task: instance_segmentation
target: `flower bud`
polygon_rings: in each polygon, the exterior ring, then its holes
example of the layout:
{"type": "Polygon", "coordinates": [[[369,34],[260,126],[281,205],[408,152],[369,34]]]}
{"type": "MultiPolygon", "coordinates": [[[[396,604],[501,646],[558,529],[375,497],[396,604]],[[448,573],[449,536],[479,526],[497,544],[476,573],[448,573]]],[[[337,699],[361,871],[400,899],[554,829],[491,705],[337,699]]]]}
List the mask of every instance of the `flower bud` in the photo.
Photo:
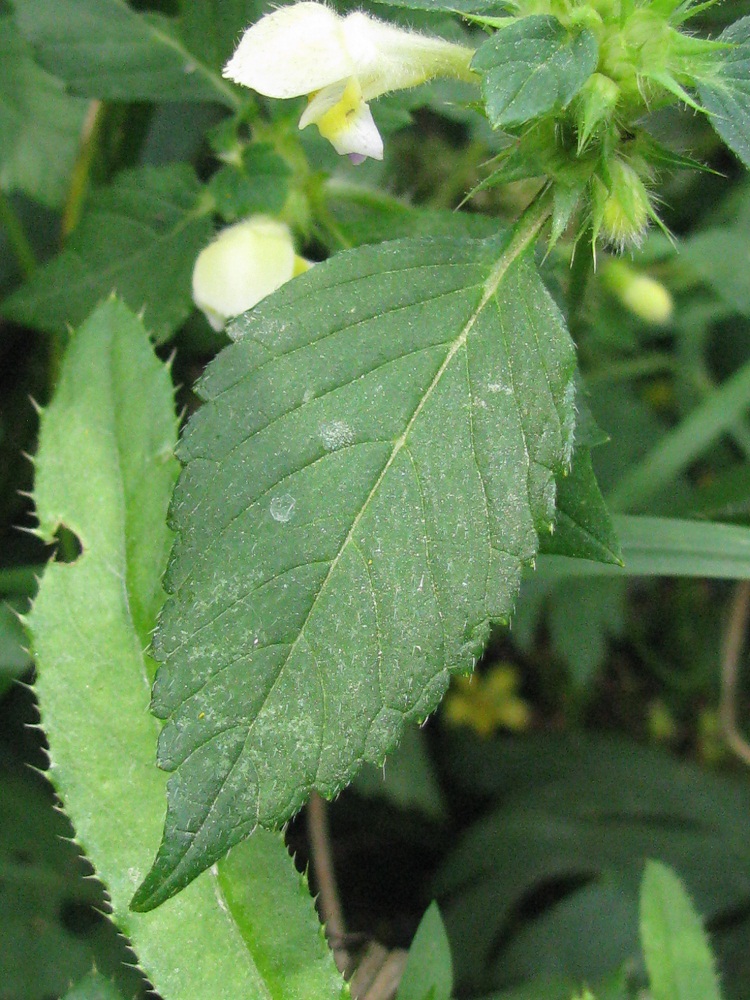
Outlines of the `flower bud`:
{"type": "Polygon", "coordinates": [[[582,151],[597,128],[611,120],[620,96],[620,88],[612,79],[600,73],[594,73],[584,85],[579,95],[576,112],[578,135],[578,153],[582,151]]]}
{"type": "Polygon", "coordinates": [[[637,270],[623,260],[609,260],[603,269],[602,276],[604,283],[619,300],[625,308],[650,325],[664,325],[671,319],[674,308],[672,296],[666,287],[660,282],[637,270]]]}
{"type": "Polygon", "coordinates": [[[621,250],[630,245],[638,246],[642,240],[653,212],[648,192],[638,173],[630,164],[619,158],[615,158],[608,165],[608,183],[595,175],[593,182],[593,221],[595,234],[602,236],[607,243],[621,250]]]}
{"type": "Polygon", "coordinates": [[[193,272],[192,291],[194,302],[204,313],[212,327],[218,331],[222,330],[229,319],[246,311],[294,276],[305,271],[311,264],[295,254],[290,231],[286,225],[270,218],[258,215],[226,228],[197,256],[193,272]]]}

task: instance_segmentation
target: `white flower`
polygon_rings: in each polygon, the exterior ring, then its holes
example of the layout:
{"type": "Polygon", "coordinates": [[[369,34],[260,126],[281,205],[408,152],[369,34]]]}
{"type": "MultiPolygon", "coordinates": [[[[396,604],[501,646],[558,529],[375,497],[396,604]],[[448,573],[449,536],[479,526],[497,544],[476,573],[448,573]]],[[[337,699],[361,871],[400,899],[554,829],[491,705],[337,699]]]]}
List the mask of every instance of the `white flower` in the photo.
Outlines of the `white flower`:
{"type": "Polygon", "coordinates": [[[258,215],[223,229],[217,236],[197,257],[193,271],[192,290],[194,302],[204,313],[212,327],[218,331],[222,330],[229,319],[246,311],[294,276],[308,269],[311,264],[295,254],[291,233],[286,225],[270,218],[258,215]]]}
{"type": "Polygon", "coordinates": [[[309,103],[298,124],[301,129],[313,122],[340,154],[348,154],[357,163],[368,157],[383,159],[383,144],[367,102],[389,91],[413,87],[439,75],[475,81],[469,66],[474,50],[392,26],[357,11],[344,17],[320,3],[303,2],[286,6],[267,15],[246,31],[235,53],[224,70],[224,76],[272,98],[291,98],[309,94],[309,103]]]}

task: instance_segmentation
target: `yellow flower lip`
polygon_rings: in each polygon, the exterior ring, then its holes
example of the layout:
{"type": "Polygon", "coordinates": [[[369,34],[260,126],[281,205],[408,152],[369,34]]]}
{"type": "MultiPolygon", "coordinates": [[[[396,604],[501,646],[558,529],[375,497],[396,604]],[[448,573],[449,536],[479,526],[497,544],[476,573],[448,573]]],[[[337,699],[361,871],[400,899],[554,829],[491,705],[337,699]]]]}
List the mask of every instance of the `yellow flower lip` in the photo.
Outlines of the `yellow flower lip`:
{"type": "Polygon", "coordinates": [[[375,124],[369,107],[363,99],[361,89],[356,78],[352,77],[319,92],[311,98],[299,124],[300,130],[312,122],[316,124],[321,135],[330,141],[339,154],[382,159],[384,150],[382,139],[375,124]]]}

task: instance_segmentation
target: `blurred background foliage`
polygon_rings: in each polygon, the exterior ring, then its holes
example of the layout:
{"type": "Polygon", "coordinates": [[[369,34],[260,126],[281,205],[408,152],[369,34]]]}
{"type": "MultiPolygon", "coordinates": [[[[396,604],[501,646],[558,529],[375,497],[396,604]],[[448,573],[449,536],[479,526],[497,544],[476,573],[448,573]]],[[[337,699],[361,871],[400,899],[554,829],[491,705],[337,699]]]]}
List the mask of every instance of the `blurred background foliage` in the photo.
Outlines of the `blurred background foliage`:
{"type": "MultiPolygon", "coordinates": [[[[635,990],[645,977],[638,942],[638,888],[645,858],[659,858],[678,871],[708,925],[726,998],[750,998],[750,786],[747,770],[726,748],[718,724],[721,648],[734,584],[677,579],[563,579],[528,575],[511,628],[496,635],[473,682],[456,681],[441,710],[422,729],[410,731],[382,773],[367,769],[331,808],[333,843],[347,923],[354,939],[376,938],[390,946],[407,946],[430,899],[439,900],[453,948],[457,995],[554,998],[586,982],[604,995],[620,969],[635,990]]],[[[175,241],[169,220],[189,214],[206,181],[226,222],[254,211],[287,211],[313,260],[359,243],[462,227],[480,237],[496,227],[480,211],[508,221],[529,198],[528,183],[480,191],[466,203],[460,223],[450,214],[479,181],[498,141],[457,84],[434,84],[379,100],[373,112],[386,139],[386,160],[350,169],[316,135],[300,134],[314,168],[291,209],[287,195],[294,170],[279,152],[296,129],[297,105],[267,106],[248,126],[254,137],[239,167],[217,169],[216,155],[235,139],[218,104],[93,101],[67,95],[14,26],[8,0],[0,3],[0,598],[0,1000],[43,1000],[146,995],[126,945],[105,917],[105,901],[43,776],[45,746],[30,685],[34,676],[18,614],[26,610],[45,560],[65,552],[45,550],[34,536],[29,500],[38,406],[48,401],[64,336],[73,258],[128,257],[129,233],[110,229],[118,205],[133,218],[135,186],[144,215],[167,175],[170,203],[156,220],[166,234],[149,251],[177,262],[163,295],[151,289],[154,331],[173,361],[181,406],[194,407],[190,386],[223,341],[191,307],[185,274],[212,227],[199,213],[175,241]],[[54,298],[40,305],[32,272],[55,258],[54,298]]],[[[665,171],[659,191],[663,216],[676,241],[654,231],[625,263],[669,296],[659,315],[622,295],[603,253],[582,294],[571,304],[571,246],[561,243],[542,263],[549,286],[567,313],[578,346],[586,403],[609,440],[592,452],[599,483],[615,510],[750,525],[750,181],[702,116],[671,109],[653,115],[647,125],[656,139],[699,158],[711,171],[665,171]],[[713,421],[712,444],[691,453],[679,435],[689,419],[698,440],[704,423],[713,421]],[[651,455],[660,455],[665,476],[643,475],[651,455]]],[[[707,8],[699,26],[711,35],[750,10],[747,0],[707,8]]],[[[453,20],[412,11],[408,19],[456,37],[464,30],[453,20]]],[[[308,858],[304,825],[297,819],[287,835],[302,867],[308,858]]],[[[166,0],[133,6],[173,15],[186,5],[166,0]]],[[[739,719],[748,719],[750,680],[738,692],[739,719]]],[[[100,282],[91,292],[94,301],[110,289],[100,282]]]]}

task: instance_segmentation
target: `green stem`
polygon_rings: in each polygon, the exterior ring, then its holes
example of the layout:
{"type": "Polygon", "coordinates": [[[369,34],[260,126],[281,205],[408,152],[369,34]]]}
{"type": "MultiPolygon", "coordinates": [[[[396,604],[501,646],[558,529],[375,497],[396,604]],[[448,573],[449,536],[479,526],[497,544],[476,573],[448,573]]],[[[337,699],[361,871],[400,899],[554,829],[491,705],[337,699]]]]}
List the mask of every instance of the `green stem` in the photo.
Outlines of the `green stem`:
{"type": "Polygon", "coordinates": [[[640,358],[634,358],[612,363],[591,372],[586,377],[587,385],[642,377],[663,372],[673,372],[675,367],[674,359],[669,355],[658,353],[653,353],[640,358]]]}
{"type": "Polygon", "coordinates": [[[25,278],[30,278],[38,265],[34,251],[22,225],[6,194],[0,189],[0,225],[5,231],[14,255],[25,278]]]}
{"type": "Polygon", "coordinates": [[[98,148],[106,107],[101,101],[95,100],[90,103],[82,129],[79,150],[73,169],[62,217],[61,230],[63,240],[76,228],[83,210],[83,204],[88,190],[92,164],[98,148]]]}
{"type": "MultiPolygon", "coordinates": [[[[510,240],[501,260],[504,264],[502,273],[531,245],[553,213],[553,194],[551,186],[547,186],[538,193],[520,216],[513,227],[510,240]]],[[[501,280],[493,274],[490,278],[490,283],[501,280]]]]}

